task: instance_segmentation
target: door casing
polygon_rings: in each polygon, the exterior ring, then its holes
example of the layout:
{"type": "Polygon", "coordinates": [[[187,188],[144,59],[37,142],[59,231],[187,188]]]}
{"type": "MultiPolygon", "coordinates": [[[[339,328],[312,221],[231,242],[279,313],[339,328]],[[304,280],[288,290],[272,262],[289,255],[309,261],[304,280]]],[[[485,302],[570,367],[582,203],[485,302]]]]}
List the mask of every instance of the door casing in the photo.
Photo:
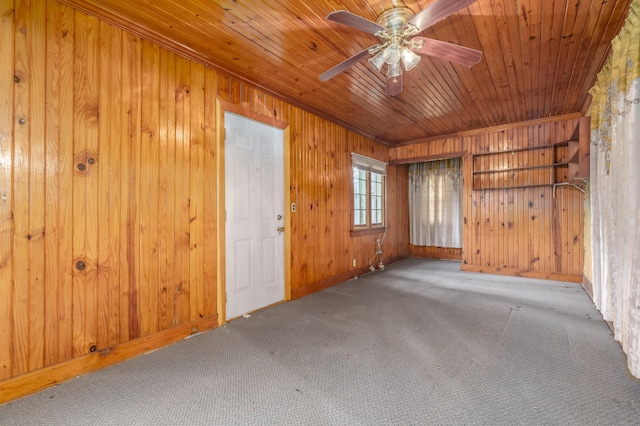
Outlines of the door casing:
{"type": "Polygon", "coordinates": [[[284,301],[291,300],[290,258],[291,232],[291,212],[289,206],[291,206],[290,183],[290,128],[289,124],[280,120],[260,114],[228,102],[218,99],[216,103],[216,142],[217,158],[216,162],[217,170],[217,204],[218,208],[217,215],[218,228],[217,249],[217,293],[218,325],[226,323],[226,244],[225,217],[226,213],[225,196],[226,192],[225,171],[225,155],[224,112],[230,112],[283,130],[284,176],[284,249],[284,301]]]}

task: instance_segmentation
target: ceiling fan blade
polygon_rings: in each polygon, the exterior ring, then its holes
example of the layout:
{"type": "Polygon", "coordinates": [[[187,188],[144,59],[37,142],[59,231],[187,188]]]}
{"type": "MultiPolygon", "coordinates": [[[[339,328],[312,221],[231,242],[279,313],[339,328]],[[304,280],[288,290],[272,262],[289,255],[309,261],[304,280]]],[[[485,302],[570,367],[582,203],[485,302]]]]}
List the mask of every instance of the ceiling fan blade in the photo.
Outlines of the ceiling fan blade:
{"type": "Polygon", "coordinates": [[[326,81],[330,79],[369,56],[369,47],[353,56],[338,64],[320,75],[319,78],[322,81],[326,81]]]}
{"type": "Polygon", "coordinates": [[[401,74],[396,77],[388,77],[386,84],[386,94],[390,96],[394,96],[402,92],[403,88],[403,75],[401,74]]]}
{"type": "Polygon", "coordinates": [[[426,8],[419,12],[411,19],[406,24],[412,24],[417,27],[418,33],[429,27],[439,21],[458,11],[462,8],[476,1],[477,0],[436,0],[426,8]]]}
{"type": "Polygon", "coordinates": [[[335,22],[375,35],[376,32],[386,30],[386,28],[374,22],[352,13],[345,10],[340,10],[329,13],[326,19],[335,22]]]}
{"type": "Polygon", "coordinates": [[[477,64],[482,59],[482,52],[477,50],[454,44],[433,39],[418,36],[413,38],[412,40],[420,40],[423,44],[421,48],[417,49],[413,49],[415,53],[436,57],[470,67],[477,64]]]}

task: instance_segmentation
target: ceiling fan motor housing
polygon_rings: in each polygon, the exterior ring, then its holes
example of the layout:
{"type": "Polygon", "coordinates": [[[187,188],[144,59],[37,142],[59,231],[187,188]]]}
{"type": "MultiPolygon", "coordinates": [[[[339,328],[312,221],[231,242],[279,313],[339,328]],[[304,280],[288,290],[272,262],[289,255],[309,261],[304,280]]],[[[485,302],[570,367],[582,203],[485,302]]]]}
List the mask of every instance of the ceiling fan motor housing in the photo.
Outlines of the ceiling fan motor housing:
{"type": "Polygon", "coordinates": [[[376,22],[388,29],[389,33],[392,35],[400,35],[403,31],[404,24],[415,15],[415,12],[407,6],[400,6],[386,11],[379,15],[376,22]]]}

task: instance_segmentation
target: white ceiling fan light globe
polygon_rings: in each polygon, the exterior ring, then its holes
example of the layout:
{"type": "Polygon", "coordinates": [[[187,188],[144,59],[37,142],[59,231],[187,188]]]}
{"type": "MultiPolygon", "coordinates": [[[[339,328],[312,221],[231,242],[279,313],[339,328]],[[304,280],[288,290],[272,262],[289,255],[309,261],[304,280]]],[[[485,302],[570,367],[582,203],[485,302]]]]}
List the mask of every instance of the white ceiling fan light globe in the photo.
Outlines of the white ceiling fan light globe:
{"type": "Polygon", "coordinates": [[[401,55],[401,59],[404,65],[406,71],[413,69],[420,61],[422,58],[410,49],[406,47],[403,47],[401,55]]]}
{"type": "Polygon", "coordinates": [[[383,56],[383,52],[381,51],[374,56],[368,59],[368,62],[379,71],[380,73],[385,62],[383,56]]]}
{"type": "Polygon", "coordinates": [[[397,62],[393,64],[389,64],[387,70],[387,77],[390,78],[398,77],[398,76],[402,75],[402,68],[400,64],[400,62],[397,62]]]}
{"type": "Polygon", "coordinates": [[[383,58],[386,63],[390,65],[396,64],[399,62],[401,55],[401,48],[396,43],[392,43],[387,47],[383,50],[383,58]]]}

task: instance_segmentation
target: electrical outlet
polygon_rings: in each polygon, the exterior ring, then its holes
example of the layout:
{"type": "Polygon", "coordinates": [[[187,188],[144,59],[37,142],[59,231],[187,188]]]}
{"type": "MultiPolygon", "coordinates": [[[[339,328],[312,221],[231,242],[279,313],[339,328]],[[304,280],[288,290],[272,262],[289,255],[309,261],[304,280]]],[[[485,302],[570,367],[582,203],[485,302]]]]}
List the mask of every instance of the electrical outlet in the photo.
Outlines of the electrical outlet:
{"type": "Polygon", "coordinates": [[[356,267],[357,266],[357,262],[355,258],[354,258],[352,262],[353,267],[356,267]]]}
{"type": "Polygon", "coordinates": [[[296,203],[291,203],[291,212],[296,212],[296,203]]]}

